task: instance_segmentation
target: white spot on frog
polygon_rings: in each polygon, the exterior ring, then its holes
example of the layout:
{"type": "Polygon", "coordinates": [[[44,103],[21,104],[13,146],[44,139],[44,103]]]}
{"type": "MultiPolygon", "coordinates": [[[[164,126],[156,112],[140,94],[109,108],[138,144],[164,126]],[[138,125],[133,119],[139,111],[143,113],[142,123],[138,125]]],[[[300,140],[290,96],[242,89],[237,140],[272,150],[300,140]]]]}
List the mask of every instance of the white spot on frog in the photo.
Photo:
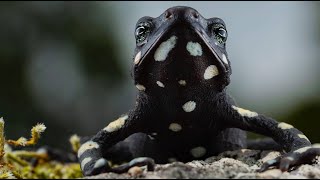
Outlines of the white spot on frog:
{"type": "Polygon", "coordinates": [[[94,149],[98,149],[99,148],[99,144],[93,141],[89,141],[83,144],[82,145],[79,149],[78,152],[78,158],[80,158],[82,154],[88,150],[94,149]]]}
{"type": "Polygon", "coordinates": [[[138,84],[137,83],[136,88],[141,91],[145,91],[146,87],[145,89],[145,86],[138,84]]]}
{"type": "Polygon", "coordinates": [[[140,62],[141,56],[141,51],[137,53],[134,60],[134,64],[138,64],[140,62]]]}
{"type": "Polygon", "coordinates": [[[182,107],[185,112],[190,112],[194,111],[194,110],[196,107],[196,103],[193,101],[189,101],[182,106],[182,107]]]}
{"type": "Polygon", "coordinates": [[[84,169],[85,165],[91,161],[93,159],[90,157],[86,157],[88,158],[83,159],[81,163],[81,169],[84,169]]]}
{"type": "Polygon", "coordinates": [[[178,83],[183,86],[186,86],[186,81],[184,80],[179,80],[178,83]]]}
{"type": "Polygon", "coordinates": [[[241,108],[234,106],[231,107],[238,112],[241,116],[250,117],[251,118],[259,115],[257,114],[259,113],[254,112],[241,108]]]}
{"type": "Polygon", "coordinates": [[[118,119],[112,122],[106,127],[102,130],[104,130],[108,132],[113,132],[118,130],[124,125],[126,120],[128,119],[128,115],[124,115],[126,116],[121,117],[118,119]]]}
{"type": "Polygon", "coordinates": [[[212,78],[218,75],[219,73],[218,69],[215,65],[211,65],[207,67],[204,74],[204,79],[205,79],[207,80],[212,78]]]}
{"type": "Polygon", "coordinates": [[[308,141],[310,140],[303,134],[298,134],[299,139],[300,138],[305,139],[308,141]]]}
{"type": "Polygon", "coordinates": [[[311,148],[311,146],[306,146],[308,147],[304,147],[296,150],[293,152],[299,153],[303,153],[307,151],[307,150],[311,148]]]}
{"type": "Polygon", "coordinates": [[[285,130],[288,129],[294,128],[292,125],[282,122],[278,124],[278,128],[285,130]]]}
{"type": "Polygon", "coordinates": [[[189,53],[193,56],[201,56],[202,54],[202,48],[200,44],[196,42],[188,42],[186,48],[189,53]]]}
{"type": "Polygon", "coordinates": [[[150,134],[153,136],[157,136],[157,133],[155,132],[150,134]]]}
{"type": "Polygon", "coordinates": [[[182,128],[180,124],[175,123],[171,123],[169,126],[169,129],[175,132],[177,132],[181,130],[182,130],[182,128]]]}
{"type": "Polygon", "coordinates": [[[228,64],[228,62],[225,54],[222,54],[222,61],[226,64],[228,64]]]}
{"type": "Polygon", "coordinates": [[[158,86],[164,88],[165,87],[163,83],[159,81],[156,82],[158,86]]]}
{"type": "Polygon", "coordinates": [[[177,38],[176,36],[173,36],[166,41],[161,43],[158,48],[155,52],[154,57],[155,61],[162,61],[166,60],[167,57],[170,51],[174,48],[176,44],[177,38]]]}
{"type": "Polygon", "coordinates": [[[314,144],[311,146],[314,148],[320,148],[320,144],[318,143],[314,144]]]}
{"type": "Polygon", "coordinates": [[[199,158],[205,155],[206,153],[206,149],[204,147],[200,146],[198,147],[196,147],[190,150],[190,154],[191,153],[193,157],[198,158],[199,158]]]}

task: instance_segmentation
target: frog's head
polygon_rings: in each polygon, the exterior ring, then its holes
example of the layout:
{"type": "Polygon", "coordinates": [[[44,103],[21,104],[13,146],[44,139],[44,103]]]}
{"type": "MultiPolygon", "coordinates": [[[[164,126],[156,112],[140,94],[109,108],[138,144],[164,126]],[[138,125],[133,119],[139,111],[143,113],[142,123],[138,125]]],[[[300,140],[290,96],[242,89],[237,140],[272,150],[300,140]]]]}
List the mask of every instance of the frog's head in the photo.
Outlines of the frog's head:
{"type": "Polygon", "coordinates": [[[135,32],[136,45],[135,54],[133,60],[133,76],[138,89],[146,92],[159,91],[159,87],[173,90],[181,89],[181,86],[190,87],[194,89],[200,89],[197,87],[209,88],[218,91],[222,91],[229,83],[231,69],[226,50],[227,31],[226,26],[223,20],[219,18],[204,19],[195,9],[189,7],[177,6],[168,9],[158,17],[154,18],[146,16],[139,19],[136,25],[135,32]]]}

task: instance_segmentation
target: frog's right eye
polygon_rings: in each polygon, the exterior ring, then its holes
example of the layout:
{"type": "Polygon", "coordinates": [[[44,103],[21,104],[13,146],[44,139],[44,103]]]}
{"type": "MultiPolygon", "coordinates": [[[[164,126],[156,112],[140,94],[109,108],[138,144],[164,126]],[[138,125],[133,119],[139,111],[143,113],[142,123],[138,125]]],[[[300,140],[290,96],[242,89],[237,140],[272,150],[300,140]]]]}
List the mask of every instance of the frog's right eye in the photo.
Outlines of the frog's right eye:
{"type": "Polygon", "coordinates": [[[139,45],[139,46],[146,43],[146,40],[151,30],[151,23],[147,22],[142,22],[138,24],[135,31],[135,36],[137,45],[139,45]]]}

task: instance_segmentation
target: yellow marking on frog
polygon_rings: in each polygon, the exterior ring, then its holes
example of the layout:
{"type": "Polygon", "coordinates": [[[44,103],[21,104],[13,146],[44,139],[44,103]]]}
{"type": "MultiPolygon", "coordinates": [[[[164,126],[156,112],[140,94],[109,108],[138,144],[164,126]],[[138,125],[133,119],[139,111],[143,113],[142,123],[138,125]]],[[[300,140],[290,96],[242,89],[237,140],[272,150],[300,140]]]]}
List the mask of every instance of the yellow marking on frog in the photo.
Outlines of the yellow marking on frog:
{"type": "Polygon", "coordinates": [[[141,52],[142,51],[138,52],[136,56],[135,55],[134,64],[138,64],[140,62],[141,58],[141,52]]]}
{"type": "Polygon", "coordinates": [[[246,117],[250,117],[250,118],[258,116],[258,113],[254,112],[241,108],[234,106],[232,106],[233,109],[237,111],[240,115],[246,117]]]}
{"type": "Polygon", "coordinates": [[[124,115],[126,116],[121,117],[118,119],[112,122],[106,127],[102,130],[104,130],[108,132],[113,132],[118,130],[124,125],[126,120],[128,119],[128,115],[124,115]]]}
{"type": "Polygon", "coordinates": [[[169,126],[169,129],[172,131],[177,132],[182,130],[182,126],[179,124],[175,123],[171,123],[169,126]]]}
{"type": "Polygon", "coordinates": [[[197,42],[190,42],[192,41],[188,42],[186,47],[187,51],[191,54],[189,55],[196,56],[201,56],[202,54],[202,49],[201,45],[197,42]]]}
{"type": "Polygon", "coordinates": [[[185,112],[190,112],[194,111],[196,107],[196,103],[193,101],[189,101],[182,106],[182,107],[185,112]]]}
{"type": "Polygon", "coordinates": [[[302,138],[307,140],[310,141],[304,134],[298,134],[299,138],[302,138]]]}
{"type": "Polygon", "coordinates": [[[93,159],[90,157],[86,157],[88,158],[83,159],[81,163],[81,169],[84,169],[85,165],[91,161],[93,159]]]}
{"type": "Polygon", "coordinates": [[[187,85],[186,84],[186,81],[185,80],[182,80],[178,81],[179,84],[183,86],[187,85]]]}
{"type": "Polygon", "coordinates": [[[213,65],[211,65],[207,67],[205,71],[204,75],[203,75],[205,80],[208,80],[220,74],[219,73],[217,66],[213,65]]]}
{"type": "Polygon", "coordinates": [[[145,86],[138,84],[137,83],[136,88],[141,91],[145,91],[146,87],[145,89],[145,86]]]}
{"type": "Polygon", "coordinates": [[[311,148],[311,146],[306,146],[308,147],[304,147],[296,150],[293,152],[299,153],[303,153],[307,151],[307,150],[311,148]]]}
{"type": "Polygon", "coordinates": [[[99,144],[97,142],[91,141],[89,141],[85,143],[79,148],[78,153],[78,157],[79,159],[81,155],[88,150],[95,149],[93,148],[97,149],[99,148],[99,144]]]}
{"type": "Polygon", "coordinates": [[[282,122],[278,124],[278,128],[285,130],[295,128],[293,126],[284,122],[282,122]]]}
{"type": "Polygon", "coordinates": [[[168,39],[168,40],[161,43],[158,48],[155,52],[154,57],[155,61],[162,61],[166,60],[167,57],[169,53],[175,46],[178,38],[175,36],[173,36],[168,39]]]}
{"type": "Polygon", "coordinates": [[[164,88],[165,87],[163,83],[159,81],[156,82],[158,86],[164,88]]]}
{"type": "Polygon", "coordinates": [[[206,149],[204,147],[198,146],[200,147],[196,147],[190,150],[190,154],[191,153],[193,157],[198,158],[199,158],[205,155],[206,153],[206,149]]]}
{"type": "Polygon", "coordinates": [[[313,144],[312,147],[315,148],[320,148],[320,144],[318,142],[317,144],[313,144]]]}

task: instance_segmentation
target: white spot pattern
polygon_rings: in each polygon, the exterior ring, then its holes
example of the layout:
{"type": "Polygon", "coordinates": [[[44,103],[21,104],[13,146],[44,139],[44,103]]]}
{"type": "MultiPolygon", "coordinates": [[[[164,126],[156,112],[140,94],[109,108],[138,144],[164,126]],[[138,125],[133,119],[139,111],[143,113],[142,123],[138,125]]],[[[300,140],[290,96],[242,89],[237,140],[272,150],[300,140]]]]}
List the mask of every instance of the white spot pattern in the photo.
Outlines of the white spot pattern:
{"type": "Polygon", "coordinates": [[[211,65],[207,67],[204,74],[204,79],[205,79],[207,80],[212,78],[218,75],[219,73],[218,69],[215,65],[211,65]]]}
{"type": "Polygon", "coordinates": [[[159,81],[156,82],[158,86],[164,88],[165,87],[163,83],[159,81]]]}
{"type": "Polygon", "coordinates": [[[278,128],[285,130],[288,129],[294,128],[292,125],[282,122],[278,124],[278,128]]]}
{"type": "Polygon", "coordinates": [[[298,137],[301,138],[306,139],[308,141],[310,140],[303,134],[298,134],[298,137]]]}
{"type": "Polygon", "coordinates": [[[193,157],[198,158],[199,158],[205,155],[206,153],[206,149],[204,147],[200,146],[198,147],[196,147],[190,150],[190,154],[191,153],[193,157]]]}
{"type": "Polygon", "coordinates": [[[320,144],[318,143],[314,144],[311,146],[314,148],[320,148],[320,144]]]}
{"type": "Polygon", "coordinates": [[[169,129],[172,131],[177,132],[181,130],[182,128],[180,124],[175,123],[171,123],[169,126],[169,129]]]}
{"type": "Polygon", "coordinates": [[[84,169],[85,165],[91,161],[93,159],[90,157],[86,157],[88,158],[84,158],[81,162],[81,169],[84,169]]]}
{"type": "Polygon", "coordinates": [[[306,146],[308,147],[304,147],[296,150],[293,152],[299,153],[303,153],[307,151],[307,150],[311,148],[311,146],[306,146]]]}
{"type": "Polygon", "coordinates": [[[182,107],[185,112],[190,112],[194,111],[194,110],[196,107],[196,103],[193,101],[189,101],[182,106],[182,107]]]}
{"type": "Polygon", "coordinates": [[[187,85],[186,84],[186,81],[184,80],[179,80],[178,83],[183,86],[187,85]]]}
{"type": "Polygon", "coordinates": [[[99,148],[99,144],[97,142],[91,141],[89,141],[85,143],[79,148],[78,153],[78,157],[79,159],[81,155],[86,151],[92,149],[97,149],[99,148]]]}
{"type": "Polygon", "coordinates": [[[191,54],[189,55],[196,56],[201,56],[202,54],[202,49],[201,45],[197,42],[188,42],[186,47],[187,51],[191,54]]]}
{"type": "Polygon", "coordinates": [[[258,116],[258,113],[254,112],[241,108],[234,106],[231,107],[238,112],[241,116],[250,117],[250,118],[258,116]]]}
{"type": "Polygon", "coordinates": [[[128,115],[124,115],[126,116],[121,117],[118,119],[112,122],[106,127],[102,130],[104,130],[108,132],[113,132],[118,130],[124,125],[126,120],[128,119],[128,115]]]}
{"type": "Polygon", "coordinates": [[[177,38],[176,36],[174,36],[170,37],[167,41],[161,43],[158,48],[155,52],[154,57],[155,61],[162,61],[166,60],[167,57],[170,51],[174,48],[176,44],[177,38]]]}
{"type": "Polygon", "coordinates": [[[141,51],[137,53],[134,60],[134,64],[138,64],[140,62],[141,56],[141,51]]]}
{"type": "Polygon", "coordinates": [[[146,89],[145,86],[138,84],[136,86],[138,90],[143,91],[147,90],[146,89]]]}
{"type": "Polygon", "coordinates": [[[225,54],[222,54],[222,61],[226,64],[228,64],[228,62],[225,54]]]}

